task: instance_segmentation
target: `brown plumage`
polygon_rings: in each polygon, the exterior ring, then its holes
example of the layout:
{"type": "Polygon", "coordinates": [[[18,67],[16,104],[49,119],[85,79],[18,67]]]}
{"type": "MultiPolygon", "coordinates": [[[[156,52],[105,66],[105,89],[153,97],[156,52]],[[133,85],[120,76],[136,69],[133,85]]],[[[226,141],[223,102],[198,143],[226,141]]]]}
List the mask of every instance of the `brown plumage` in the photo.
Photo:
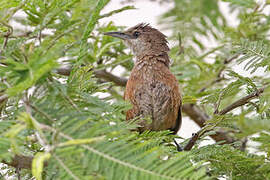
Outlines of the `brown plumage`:
{"type": "Polygon", "coordinates": [[[124,99],[130,101],[133,106],[133,108],[127,111],[126,116],[127,120],[137,117],[144,117],[145,120],[138,122],[142,126],[138,129],[141,132],[145,130],[165,130],[170,129],[176,134],[180,127],[182,119],[181,116],[181,97],[178,86],[178,83],[174,75],[170,72],[169,67],[170,60],[168,54],[169,48],[167,44],[166,36],[154,28],[146,24],[141,23],[131,28],[124,32],[109,32],[104,34],[123,39],[125,44],[130,47],[136,57],[136,62],[126,86],[126,89],[124,99]],[[150,122],[146,120],[150,118],[150,122]]]}

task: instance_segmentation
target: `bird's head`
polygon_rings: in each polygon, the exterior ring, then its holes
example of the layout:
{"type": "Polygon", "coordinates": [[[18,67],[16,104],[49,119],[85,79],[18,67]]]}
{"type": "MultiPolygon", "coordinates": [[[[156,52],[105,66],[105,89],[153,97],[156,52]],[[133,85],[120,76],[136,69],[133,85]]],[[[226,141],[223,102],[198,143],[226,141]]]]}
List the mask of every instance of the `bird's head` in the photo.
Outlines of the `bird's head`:
{"type": "Polygon", "coordinates": [[[166,36],[156,29],[151,27],[149,24],[142,23],[130,28],[123,32],[108,32],[104,34],[110,36],[119,38],[123,40],[126,45],[130,48],[137,57],[139,59],[145,56],[146,55],[151,55],[158,56],[168,52],[169,50],[168,43],[166,39],[166,36]]]}

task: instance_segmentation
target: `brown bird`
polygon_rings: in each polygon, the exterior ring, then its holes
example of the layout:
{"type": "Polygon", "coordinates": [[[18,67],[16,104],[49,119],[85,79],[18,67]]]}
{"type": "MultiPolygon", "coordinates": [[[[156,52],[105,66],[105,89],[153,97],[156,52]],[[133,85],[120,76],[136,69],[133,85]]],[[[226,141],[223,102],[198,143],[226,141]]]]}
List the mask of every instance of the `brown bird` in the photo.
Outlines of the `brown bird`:
{"type": "Polygon", "coordinates": [[[168,43],[166,39],[166,36],[156,29],[147,24],[141,23],[123,32],[108,32],[104,34],[122,39],[127,46],[131,49],[136,57],[136,62],[133,68],[129,79],[127,83],[125,92],[124,99],[130,101],[133,106],[134,107],[126,112],[126,119],[129,120],[138,117],[143,117],[144,120],[139,122],[140,126],[139,131],[150,130],[158,131],[159,130],[172,130],[176,134],[180,128],[182,120],[181,113],[181,96],[179,91],[178,82],[173,74],[169,71],[170,60],[168,54],[169,50],[168,43]],[[150,122],[146,119],[150,119],[150,122]]]}

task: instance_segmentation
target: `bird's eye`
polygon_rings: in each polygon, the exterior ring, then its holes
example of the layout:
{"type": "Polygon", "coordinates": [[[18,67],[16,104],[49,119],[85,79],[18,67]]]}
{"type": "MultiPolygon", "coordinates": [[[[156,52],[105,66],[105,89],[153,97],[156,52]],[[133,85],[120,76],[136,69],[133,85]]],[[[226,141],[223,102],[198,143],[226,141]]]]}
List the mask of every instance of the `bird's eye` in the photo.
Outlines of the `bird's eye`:
{"type": "Polygon", "coordinates": [[[136,31],[132,34],[135,35],[133,36],[137,38],[140,34],[140,32],[136,31]]]}

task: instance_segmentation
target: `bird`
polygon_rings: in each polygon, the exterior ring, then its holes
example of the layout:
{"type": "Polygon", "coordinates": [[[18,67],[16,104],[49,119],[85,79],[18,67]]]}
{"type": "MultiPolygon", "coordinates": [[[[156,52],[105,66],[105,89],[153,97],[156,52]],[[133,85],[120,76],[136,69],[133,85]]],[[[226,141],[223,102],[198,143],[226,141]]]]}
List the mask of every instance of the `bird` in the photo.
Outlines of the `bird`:
{"type": "Polygon", "coordinates": [[[170,51],[168,44],[167,37],[162,33],[148,24],[144,23],[140,23],[122,32],[107,32],[103,34],[113,37],[120,38],[126,46],[130,48],[136,59],[125,89],[124,99],[132,104],[132,108],[126,112],[126,119],[129,120],[137,118],[142,119],[137,123],[139,124],[138,131],[143,132],[147,130],[152,131],[170,130],[173,134],[177,134],[182,124],[182,116],[181,112],[182,102],[182,97],[179,88],[178,82],[176,78],[169,69],[170,63],[170,59],[168,53],[170,51]]]}

